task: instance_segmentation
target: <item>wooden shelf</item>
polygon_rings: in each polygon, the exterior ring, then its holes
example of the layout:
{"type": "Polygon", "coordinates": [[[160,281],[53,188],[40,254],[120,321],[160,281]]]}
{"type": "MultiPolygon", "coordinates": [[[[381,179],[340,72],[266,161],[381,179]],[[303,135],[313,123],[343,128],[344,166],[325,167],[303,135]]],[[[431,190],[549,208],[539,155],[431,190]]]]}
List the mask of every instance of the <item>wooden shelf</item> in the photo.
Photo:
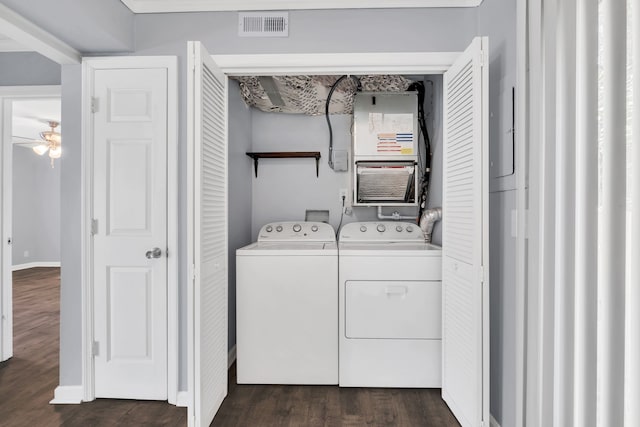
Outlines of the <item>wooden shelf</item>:
{"type": "Polygon", "coordinates": [[[246,155],[252,158],[254,162],[254,166],[255,176],[258,177],[258,167],[259,159],[264,158],[315,158],[316,162],[316,176],[319,177],[319,160],[321,156],[320,152],[247,152],[246,155]]]}

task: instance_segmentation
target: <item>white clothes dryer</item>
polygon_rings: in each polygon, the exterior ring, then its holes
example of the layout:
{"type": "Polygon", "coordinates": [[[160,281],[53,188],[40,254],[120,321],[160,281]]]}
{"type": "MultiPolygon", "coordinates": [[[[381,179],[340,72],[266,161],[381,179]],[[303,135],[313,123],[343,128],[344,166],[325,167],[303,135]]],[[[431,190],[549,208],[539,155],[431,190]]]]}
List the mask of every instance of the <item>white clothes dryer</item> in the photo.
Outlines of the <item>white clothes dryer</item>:
{"type": "Polygon", "coordinates": [[[356,222],[347,224],[340,230],[339,243],[339,351],[340,358],[339,385],[350,387],[441,387],[441,274],[441,247],[425,242],[422,230],[416,224],[388,221],[384,222],[356,222]]]}
{"type": "Polygon", "coordinates": [[[338,258],[335,231],[329,224],[318,222],[280,222],[264,225],[260,231],[257,242],[237,250],[236,255],[237,353],[237,383],[242,384],[338,384],[338,258]]]}

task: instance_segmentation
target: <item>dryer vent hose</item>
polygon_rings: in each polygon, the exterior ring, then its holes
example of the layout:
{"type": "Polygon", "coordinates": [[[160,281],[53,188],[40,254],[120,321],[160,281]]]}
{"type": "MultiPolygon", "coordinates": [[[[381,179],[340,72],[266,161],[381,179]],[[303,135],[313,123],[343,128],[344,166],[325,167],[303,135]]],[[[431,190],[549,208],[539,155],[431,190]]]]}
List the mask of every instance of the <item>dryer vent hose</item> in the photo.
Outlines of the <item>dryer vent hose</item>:
{"type": "Polygon", "coordinates": [[[425,240],[430,243],[434,226],[437,221],[441,220],[442,216],[442,209],[438,207],[439,208],[432,208],[424,211],[420,219],[419,225],[423,232],[425,236],[425,240]]]}

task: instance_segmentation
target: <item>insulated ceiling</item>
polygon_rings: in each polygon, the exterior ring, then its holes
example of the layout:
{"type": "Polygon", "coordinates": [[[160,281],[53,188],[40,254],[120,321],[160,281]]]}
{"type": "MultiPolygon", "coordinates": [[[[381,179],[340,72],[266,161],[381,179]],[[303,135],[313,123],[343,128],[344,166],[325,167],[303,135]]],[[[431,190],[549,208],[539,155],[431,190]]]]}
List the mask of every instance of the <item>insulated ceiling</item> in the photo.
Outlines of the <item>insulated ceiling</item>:
{"type": "MultiPolygon", "coordinates": [[[[239,82],[242,97],[247,105],[266,112],[274,112],[313,115],[323,115],[325,111],[326,100],[333,84],[338,80],[341,76],[312,76],[235,77],[231,77],[239,82]]],[[[405,91],[412,81],[402,76],[396,75],[368,75],[359,77],[363,91],[390,92],[398,92],[405,91]]],[[[356,84],[353,79],[344,79],[338,85],[332,95],[329,111],[332,114],[351,114],[353,110],[353,96],[356,91],[356,84]]]]}

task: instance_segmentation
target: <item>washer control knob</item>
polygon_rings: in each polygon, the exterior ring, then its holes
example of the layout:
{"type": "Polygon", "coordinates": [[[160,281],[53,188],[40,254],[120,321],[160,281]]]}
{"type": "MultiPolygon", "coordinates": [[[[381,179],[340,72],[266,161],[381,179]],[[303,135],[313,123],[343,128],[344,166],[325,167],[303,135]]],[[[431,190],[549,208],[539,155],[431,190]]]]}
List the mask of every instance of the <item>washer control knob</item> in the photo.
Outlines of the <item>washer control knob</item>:
{"type": "Polygon", "coordinates": [[[316,225],[312,225],[311,230],[313,232],[317,232],[318,230],[318,226],[316,225]]]}
{"type": "Polygon", "coordinates": [[[386,231],[386,228],[384,224],[378,224],[377,226],[377,230],[378,232],[382,232],[386,231]]]}
{"type": "Polygon", "coordinates": [[[397,233],[398,232],[402,232],[403,230],[402,226],[398,225],[396,228],[397,233]]]}
{"type": "Polygon", "coordinates": [[[367,231],[367,227],[363,225],[360,227],[360,231],[362,232],[366,232],[367,231]]]}
{"type": "Polygon", "coordinates": [[[279,225],[276,227],[276,231],[278,232],[282,232],[283,228],[281,225],[279,225]]]}
{"type": "Polygon", "coordinates": [[[273,227],[270,225],[268,225],[265,230],[267,231],[265,232],[271,232],[273,231],[273,227]]]}
{"type": "Polygon", "coordinates": [[[294,225],[293,226],[293,231],[296,232],[300,232],[302,228],[300,224],[296,224],[294,225]]]}
{"type": "Polygon", "coordinates": [[[407,232],[411,232],[413,231],[413,227],[411,226],[407,226],[406,230],[407,232]]]}

